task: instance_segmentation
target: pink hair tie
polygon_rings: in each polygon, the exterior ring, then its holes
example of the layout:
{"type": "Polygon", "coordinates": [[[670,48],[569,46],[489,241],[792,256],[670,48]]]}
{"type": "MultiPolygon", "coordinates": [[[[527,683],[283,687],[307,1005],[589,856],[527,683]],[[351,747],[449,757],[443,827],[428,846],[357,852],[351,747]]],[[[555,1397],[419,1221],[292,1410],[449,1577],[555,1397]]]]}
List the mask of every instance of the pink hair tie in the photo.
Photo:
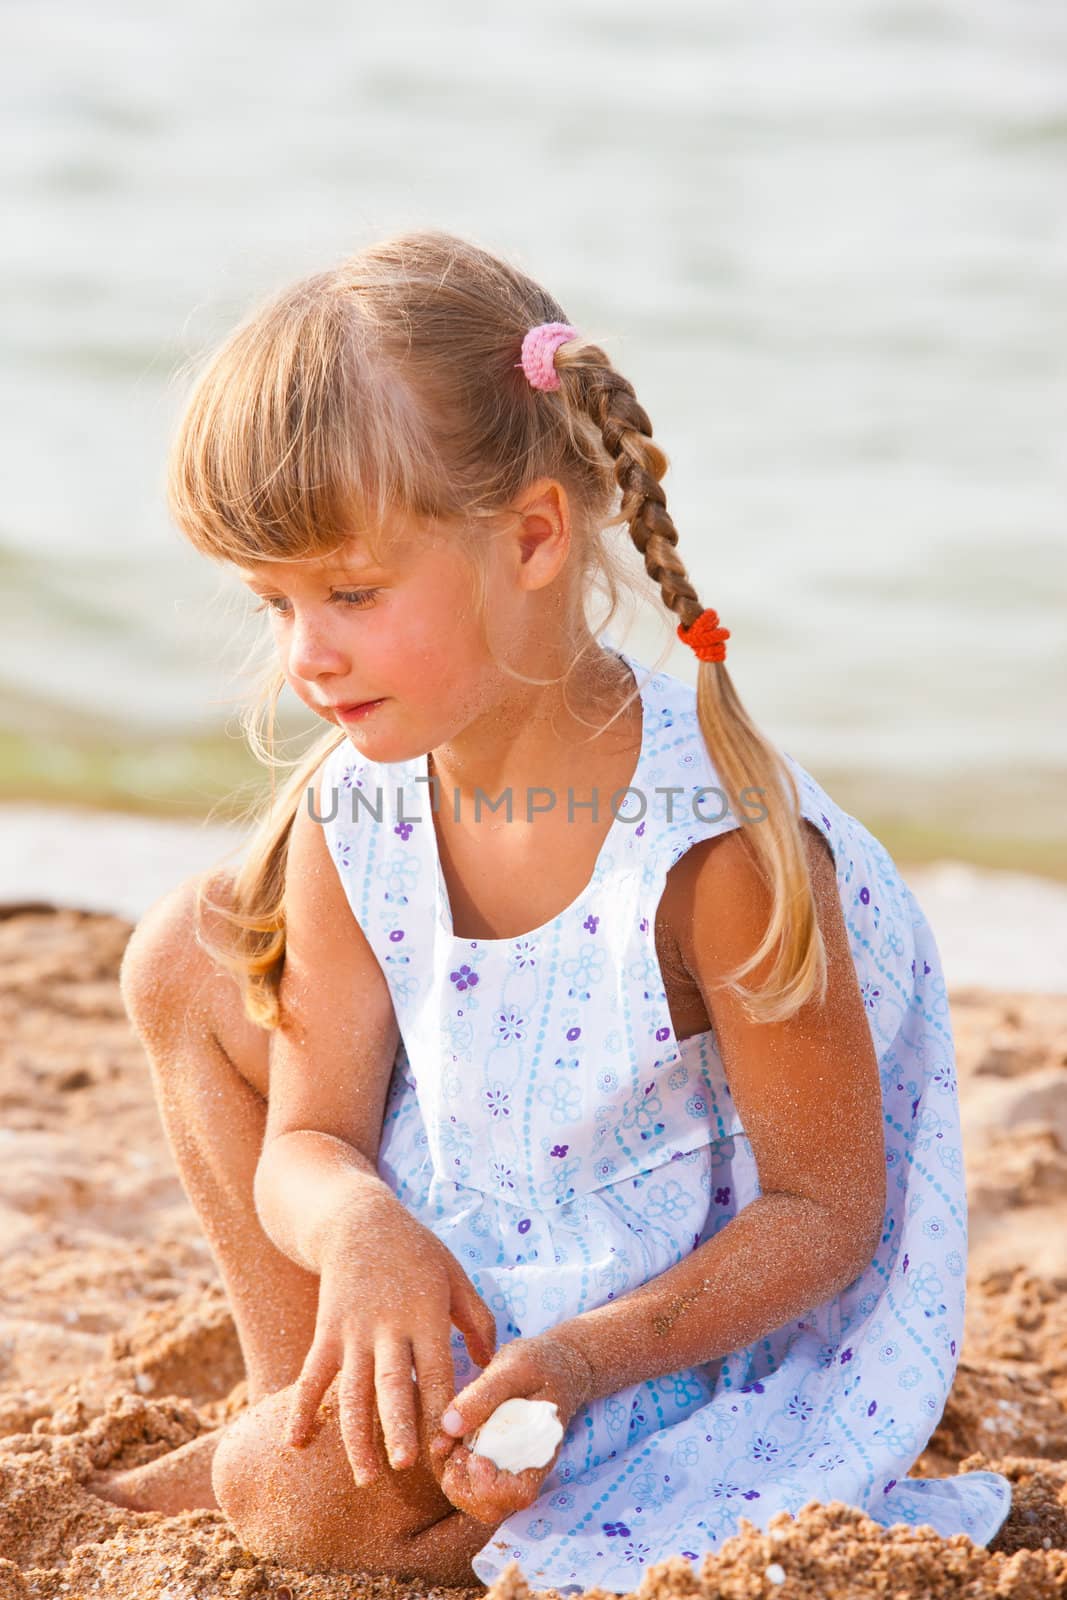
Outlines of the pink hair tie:
{"type": "Polygon", "coordinates": [[[522,359],[513,365],[522,367],[531,386],[541,390],[558,390],[561,386],[559,376],[555,369],[554,360],[556,351],[561,344],[578,336],[578,329],[564,322],[548,322],[530,327],[522,342],[522,359]]]}

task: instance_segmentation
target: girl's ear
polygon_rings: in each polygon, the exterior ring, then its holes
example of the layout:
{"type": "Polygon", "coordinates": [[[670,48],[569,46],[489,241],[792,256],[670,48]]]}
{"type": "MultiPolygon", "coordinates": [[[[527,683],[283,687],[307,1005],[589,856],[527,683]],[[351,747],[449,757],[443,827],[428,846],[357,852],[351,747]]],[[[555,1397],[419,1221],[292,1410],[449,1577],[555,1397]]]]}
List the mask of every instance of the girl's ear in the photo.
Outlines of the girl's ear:
{"type": "Polygon", "coordinates": [[[562,485],[555,479],[540,479],[525,492],[516,503],[517,525],[515,533],[519,563],[527,588],[542,588],[557,576],[568,555],[571,541],[571,523],[568,497],[562,485]]]}

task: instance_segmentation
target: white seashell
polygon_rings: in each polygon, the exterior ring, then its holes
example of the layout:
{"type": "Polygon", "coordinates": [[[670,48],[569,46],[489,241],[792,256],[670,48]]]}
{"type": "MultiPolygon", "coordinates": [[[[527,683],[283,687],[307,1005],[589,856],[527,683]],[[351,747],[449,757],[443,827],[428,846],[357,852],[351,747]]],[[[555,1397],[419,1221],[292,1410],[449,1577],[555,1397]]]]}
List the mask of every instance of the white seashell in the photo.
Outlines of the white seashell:
{"type": "Polygon", "coordinates": [[[549,1462],[564,1433],[556,1405],[549,1401],[512,1398],[503,1402],[481,1426],[465,1436],[463,1441],[472,1452],[487,1457],[500,1469],[518,1473],[528,1468],[544,1466],[549,1462]]]}

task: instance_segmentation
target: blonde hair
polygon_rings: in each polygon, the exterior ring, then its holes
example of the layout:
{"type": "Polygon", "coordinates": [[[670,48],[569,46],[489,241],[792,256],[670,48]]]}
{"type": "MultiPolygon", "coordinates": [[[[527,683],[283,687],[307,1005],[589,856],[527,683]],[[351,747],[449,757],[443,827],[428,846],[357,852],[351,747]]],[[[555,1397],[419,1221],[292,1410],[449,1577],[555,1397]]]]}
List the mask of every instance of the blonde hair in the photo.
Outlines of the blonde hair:
{"type": "MultiPolygon", "coordinates": [[[[704,609],[677,552],[678,536],[660,483],[669,463],[632,388],[599,345],[577,337],[556,350],[557,391],[535,391],[517,365],[523,336],[534,323],[569,320],[555,298],[522,271],[472,242],[439,230],[417,230],[379,240],[329,270],[299,280],[254,310],[214,352],[188,396],[169,459],[168,500],[176,524],[197,549],[215,560],[236,564],[307,559],[331,554],[359,528],[377,556],[384,546],[373,541],[395,511],[437,521],[471,565],[484,618],[484,536],[528,485],[545,476],[563,484],[572,509],[572,596],[606,593],[611,622],[623,590],[637,591],[605,531],[624,523],[666,608],[688,627],[704,609]]],[[[774,897],[768,927],[756,951],[725,978],[756,1021],[784,1020],[826,984],[825,951],[815,912],[795,782],[782,757],[750,721],[724,663],[699,663],[695,706],[702,733],[752,856],[774,897]],[[737,798],[745,785],[761,791],[766,815],[750,820],[737,798]],[[740,980],[773,955],[761,989],[746,990],[740,980]]],[[[208,904],[228,932],[225,945],[197,937],[240,982],[246,1016],[268,1030],[280,1025],[278,990],[285,954],[284,869],[291,827],[302,797],[325,758],[346,736],[334,726],[294,763],[279,760],[274,747],[275,711],[285,679],[275,660],[241,722],[253,754],[271,769],[270,801],[255,811],[245,859],[231,879],[225,904],[199,883],[198,922],[208,904]],[[278,794],[275,771],[295,767],[278,794]]]]}

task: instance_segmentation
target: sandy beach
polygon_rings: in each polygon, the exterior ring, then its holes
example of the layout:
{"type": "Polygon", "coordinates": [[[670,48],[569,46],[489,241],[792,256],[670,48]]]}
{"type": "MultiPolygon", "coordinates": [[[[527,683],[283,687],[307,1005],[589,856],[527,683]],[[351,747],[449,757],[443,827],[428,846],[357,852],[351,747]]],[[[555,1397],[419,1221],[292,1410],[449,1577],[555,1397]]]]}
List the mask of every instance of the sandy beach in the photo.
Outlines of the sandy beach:
{"type": "MultiPolygon", "coordinates": [[[[221,1513],[201,1510],[176,1516],[122,1510],[88,1492],[92,1473],[152,1460],[234,1416],[246,1401],[242,1360],[215,1266],[176,1174],[154,1104],[144,1053],[124,1014],[117,982],[120,959],[136,914],[52,903],[22,859],[21,887],[38,893],[27,901],[0,880],[0,1456],[0,1600],[93,1596],[133,1600],[256,1595],[424,1600],[422,1593],[380,1576],[310,1575],[258,1561],[237,1542],[221,1513]]],[[[945,1413],[912,1473],[926,1476],[990,1466],[1012,1479],[1013,1510],[988,1549],[901,1524],[888,1532],[851,1507],[812,1503],[793,1520],[783,1513],[762,1533],[749,1524],[700,1567],[677,1555],[635,1576],[639,1596],[757,1597],[1009,1597],[1031,1600],[1067,1595],[1067,1014],[1067,994],[1028,987],[955,983],[946,960],[957,1046],[971,1207],[967,1324],[958,1377],[945,1413]]],[[[487,1593],[524,1596],[525,1581],[514,1566],[487,1593]]],[[[1033,924],[1010,929],[1016,949],[1036,938],[1033,924]]],[[[210,860],[222,853],[214,836],[202,842],[210,860]]],[[[148,877],[130,899],[152,899],[148,877]]]]}

